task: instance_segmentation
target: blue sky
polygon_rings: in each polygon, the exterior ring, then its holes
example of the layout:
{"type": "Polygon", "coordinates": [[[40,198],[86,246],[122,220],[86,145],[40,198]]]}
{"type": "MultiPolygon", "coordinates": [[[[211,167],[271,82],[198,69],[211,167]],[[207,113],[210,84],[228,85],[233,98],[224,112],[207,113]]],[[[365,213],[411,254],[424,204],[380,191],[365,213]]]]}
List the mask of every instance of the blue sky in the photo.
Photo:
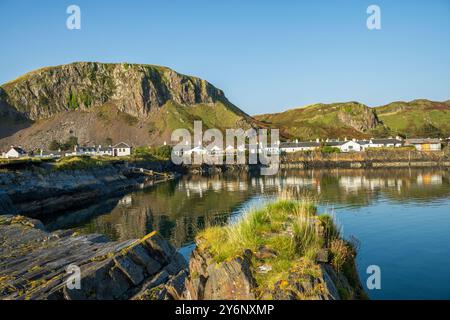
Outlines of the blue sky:
{"type": "Polygon", "coordinates": [[[413,1],[347,0],[324,1],[204,0],[95,1],[91,0],[51,1],[0,0],[0,27],[1,33],[0,62],[0,83],[6,82],[36,68],[79,61],[126,62],[165,65],[179,72],[204,78],[223,90],[231,101],[250,114],[274,112],[317,102],[334,102],[354,100],[373,106],[397,100],[411,100],[417,98],[440,100],[450,99],[450,0],[413,1]],[[81,7],[82,30],[67,30],[66,25],[66,8],[73,3],[81,7]],[[366,29],[367,7],[376,3],[381,9],[382,30],[366,29]]]}

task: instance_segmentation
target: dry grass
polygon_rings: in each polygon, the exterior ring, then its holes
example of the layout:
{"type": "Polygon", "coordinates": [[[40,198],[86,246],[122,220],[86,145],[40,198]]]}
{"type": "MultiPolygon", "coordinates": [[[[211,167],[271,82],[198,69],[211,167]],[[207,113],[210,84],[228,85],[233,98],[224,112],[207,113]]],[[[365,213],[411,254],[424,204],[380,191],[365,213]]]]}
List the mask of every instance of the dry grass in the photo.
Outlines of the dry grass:
{"type": "MultiPolygon", "coordinates": [[[[254,266],[266,264],[271,266],[271,271],[256,275],[259,287],[271,287],[278,281],[284,279],[292,268],[300,265],[314,273],[316,269],[310,266],[317,266],[315,262],[319,251],[340,239],[340,233],[332,217],[328,215],[317,215],[315,201],[309,198],[301,198],[291,193],[285,193],[277,200],[258,209],[250,209],[239,219],[230,225],[209,227],[202,231],[197,238],[199,247],[210,251],[215,261],[219,263],[243,254],[246,248],[257,254],[263,247],[277,253],[272,257],[266,257],[263,262],[255,258],[254,266]]],[[[339,263],[343,259],[339,254],[335,261],[339,263]]],[[[335,251],[339,253],[344,251],[335,251]]]]}

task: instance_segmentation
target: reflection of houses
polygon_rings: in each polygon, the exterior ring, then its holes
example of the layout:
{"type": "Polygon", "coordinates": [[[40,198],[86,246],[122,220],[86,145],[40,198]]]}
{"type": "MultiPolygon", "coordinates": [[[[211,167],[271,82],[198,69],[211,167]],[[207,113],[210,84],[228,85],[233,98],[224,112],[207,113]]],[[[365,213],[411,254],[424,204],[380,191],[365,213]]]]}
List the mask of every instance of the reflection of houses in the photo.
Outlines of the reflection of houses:
{"type": "Polygon", "coordinates": [[[419,174],[417,177],[417,184],[420,185],[442,185],[443,179],[442,175],[438,174],[419,174]]]}
{"type": "Polygon", "coordinates": [[[27,152],[25,150],[18,146],[11,146],[10,150],[2,155],[2,157],[7,158],[18,158],[25,157],[27,156],[27,152]]]}
{"type": "Polygon", "coordinates": [[[441,140],[439,139],[433,139],[429,138],[427,139],[406,139],[405,141],[405,145],[410,146],[414,146],[417,150],[422,151],[437,151],[441,150],[441,140]]]}
{"type": "Polygon", "coordinates": [[[119,200],[118,205],[127,206],[132,205],[132,196],[128,195],[119,200]]]}

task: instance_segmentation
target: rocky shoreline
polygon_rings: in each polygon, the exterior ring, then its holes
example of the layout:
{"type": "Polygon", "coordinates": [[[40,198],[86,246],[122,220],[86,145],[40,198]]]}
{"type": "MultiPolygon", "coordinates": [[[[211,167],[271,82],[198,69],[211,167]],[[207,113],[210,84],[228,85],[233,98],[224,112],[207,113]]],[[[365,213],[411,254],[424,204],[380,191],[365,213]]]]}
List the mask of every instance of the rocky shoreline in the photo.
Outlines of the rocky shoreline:
{"type": "MultiPolygon", "coordinates": [[[[72,170],[56,171],[46,168],[34,168],[30,169],[0,172],[0,214],[20,214],[40,219],[53,214],[84,208],[101,200],[122,195],[134,190],[141,189],[173,178],[174,176],[151,178],[143,174],[131,172],[126,164],[112,164],[108,165],[81,170],[72,170]]],[[[146,168],[168,170],[161,166],[147,165],[146,168]]]]}
{"type": "MultiPolygon", "coordinates": [[[[268,289],[258,283],[262,273],[271,272],[271,264],[275,263],[279,252],[266,246],[255,248],[241,247],[239,253],[224,261],[218,261],[208,246],[203,245],[204,238],[198,237],[188,265],[182,256],[169,243],[156,233],[152,233],[144,238],[111,243],[104,235],[80,235],[70,229],[51,232],[37,218],[41,219],[70,210],[78,215],[83,209],[103,199],[107,199],[166,180],[154,180],[134,172],[126,164],[121,163],[81,170],[63,171],[40,169],[0,172],[0,299],[133,299],[146,300],[165,299],[190,300],[228,299],[232,300],[275,299],[289,300],[302,299],[327,300],[350,299],[364,299],[365,295],[358,278],[353,258],[347,264],[347,274],[340,272],[332,265],[329,248],[321,251],[312,263],[301,260],[295,266],[283,271],[283,278],[268,289]],[[69,275],[65,269],[72,264],[81,268],[81,290],[69,290],[65,284],[69,275]]],[[[229,167],[202,167],[199,172],[189,171],[198,174],[217,172],[253,170],[249,166],[229,167]]],[[[290,242],[292,230],[281,230],[280,234],[267,234],[268,238],[280,236],[290,242]]],[[[154,170],[168,170],[165,167],[146,166],[154,170]]]]}
{"type": "Polygon", "coordinates": [[[182,292],[184,281],[186,274],[186,260],[165,240],[154,232],[140,239],[117,242],[109,242],[103,235],[78,235],[70,230],[48,233],[40,221],[20,216],[2,215],[0,219],[0,299],[28,300],[57,299],[73,300],[84,299],[138,299],[147,291],[164,283],[165,293],[160,295],[160,299],[174,299],[182,292]],[[71,275],[68,266],[80,267],[80,289],[69,289],[67,281],[71,275]]]}
{"type": "Polygon", "coordinates": [[[324,300],[357,299],[365,298],[359,279],[349,279],[344,273],[336,271],[325,257],[312,273],[300,267],[290,270],[285,280],[279,281],[274,288],[267,288],[262,297],[256,293],[260,291],[256,278],[258,269],[253,262],[254,258],[262,259],[275,253],[265,249],[256,252],[246,249],[242,254],[229,260],[218,263],[209,250],[198,246],[192,253],[189,265],[180,253],[168,242],[154,231],[143,238],[118,242],[111,242],[102,235],[80,235],[70,230],[48,232],[39,220],[19,216],[3,215],[0,220],[0,300],[112,300],[116,299],[149,300],[245,300],[268,299],[292,300],[305,299],[324,300]],[[80,269],[80,288],[71,289],[67,284],[72,275],[73,265],[80,269]]]}

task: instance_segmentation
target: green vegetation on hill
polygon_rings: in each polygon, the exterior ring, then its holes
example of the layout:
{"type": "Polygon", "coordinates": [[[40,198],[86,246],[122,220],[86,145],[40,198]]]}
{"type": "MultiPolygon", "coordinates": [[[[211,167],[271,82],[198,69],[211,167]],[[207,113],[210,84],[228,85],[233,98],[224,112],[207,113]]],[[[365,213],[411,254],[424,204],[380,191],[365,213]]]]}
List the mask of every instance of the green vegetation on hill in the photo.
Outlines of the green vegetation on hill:
{"type": "Polygon", "coordinates": [[[371,108],[356,102],[325,104],[316,104],[279,113],[255,116],[255,118],[271,126],[279,128],[292,138],[298,138],[304,140],[319,138],[358,138],[385,137],[399,135],[407,137],[444,137],[450,135],[450,101],[436,102],[425,100],[414,100],[410,102],[396,102],[383,106],[371,108]]]}
{"type": "Polygon", "coordinates": [[[355,102],[350,102],[346,103],[324,104],[316,104],[279,113],[262,115],[254,117],[258,120],[280,129],[292,138],[298,138],[302,140],[319,138],[340,137],[355,137],[362,138],[367,136],[373,130],[377,129],[382,126],[372,109],[362,104],[355,102]]]}
{"type": "Polygon", "coordinates": [[[387,105],[375,108],[379,118],[392,132],[409,137],[441,137],[450,136],[450,101],[440,102],[435,102],[427,100],[414,100],[409,102],[394,102],[387,105]]]}

